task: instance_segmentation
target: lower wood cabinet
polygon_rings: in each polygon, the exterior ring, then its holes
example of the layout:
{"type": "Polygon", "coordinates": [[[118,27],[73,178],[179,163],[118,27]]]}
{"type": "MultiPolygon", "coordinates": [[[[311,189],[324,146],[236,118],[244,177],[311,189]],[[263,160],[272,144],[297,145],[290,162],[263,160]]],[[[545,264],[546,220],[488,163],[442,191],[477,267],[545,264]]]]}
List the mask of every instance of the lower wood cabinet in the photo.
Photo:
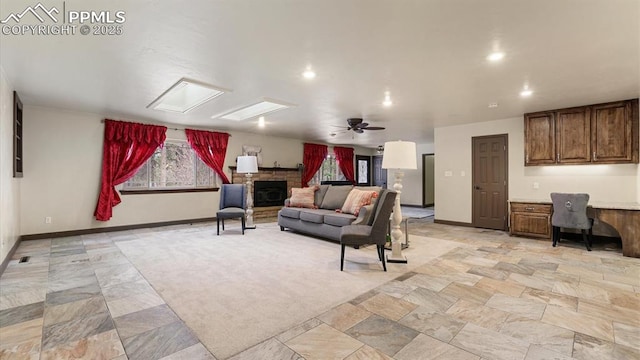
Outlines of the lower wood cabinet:
{"type": "Polygon", "coordinates": [[[551,225],[552,205],[550,204],[510,202],[510,234],[513,235],[551,239],[552,229],[551,225]]]}

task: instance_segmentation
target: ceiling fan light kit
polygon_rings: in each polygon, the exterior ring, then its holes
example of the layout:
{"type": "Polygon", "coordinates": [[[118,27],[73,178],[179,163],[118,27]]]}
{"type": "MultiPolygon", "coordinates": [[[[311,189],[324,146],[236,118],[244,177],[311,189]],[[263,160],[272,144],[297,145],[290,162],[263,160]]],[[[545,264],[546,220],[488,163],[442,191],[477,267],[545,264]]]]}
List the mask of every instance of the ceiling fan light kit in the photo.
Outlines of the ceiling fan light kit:
{"type": "Polygon", "coordinates": [[[363,133],[365,129],[366,130],[384,130],[385,128],[383,127],[369,126],[369,124],[365,122],[364,123],[362,118],[348,118],[347,121],[348,126],[347,130],[351,130],[355,132],[356,133],[363,133]]]}

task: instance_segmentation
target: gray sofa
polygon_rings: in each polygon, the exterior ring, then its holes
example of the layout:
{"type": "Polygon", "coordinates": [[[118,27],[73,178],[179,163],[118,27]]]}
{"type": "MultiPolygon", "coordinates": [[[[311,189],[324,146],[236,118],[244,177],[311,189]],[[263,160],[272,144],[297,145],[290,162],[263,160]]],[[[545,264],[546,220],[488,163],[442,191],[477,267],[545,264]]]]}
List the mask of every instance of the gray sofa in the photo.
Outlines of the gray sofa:
{"type": "MultiPolygon", "coordinates": [[[[314,203],[317,209],[306,208],[288,207],[288,198],[285,202],[285,206],[278,213],[278,224],[283,232],[286,228],[287,229],[336,241],[340,241],[341,228],[346,225],[369,225],[373,220],[373,215],[378,201],[375,201],[370,205],[365,206],[361,208],[357,217],[355,215],[336,212],[336,209],[341,208],[353,186],[320,185],[320,187],[315,193],[314,203]]],[[[383,191],[380,187],[355,187],[364,190],[374,190],[378,192],[378,199],[383,191]]]]}

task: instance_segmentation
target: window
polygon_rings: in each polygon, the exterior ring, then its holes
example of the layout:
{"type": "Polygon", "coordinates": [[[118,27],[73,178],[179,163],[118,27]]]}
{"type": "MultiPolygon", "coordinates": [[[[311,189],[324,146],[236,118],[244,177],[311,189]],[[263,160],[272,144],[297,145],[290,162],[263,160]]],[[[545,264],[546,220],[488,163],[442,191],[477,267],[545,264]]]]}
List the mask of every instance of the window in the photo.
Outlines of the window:
{"type": "Polygon", "coordinates": [[[314,176],[310,182],[310,183],[319,184],[323,181],[345,181],[346,179],[339,167],[334,154],[329,154],[318,171],[314,176]]]}
{"type": "Polygon", "coordinates": [[[214,188],[218,187],[219,181],[218,175],[201,160],[195,153],[188,143],[175,141],[166,141],[163,147],[157,149],[154,153],[132,178],[124,183],[123,190],[157,190],[214,188]]]}

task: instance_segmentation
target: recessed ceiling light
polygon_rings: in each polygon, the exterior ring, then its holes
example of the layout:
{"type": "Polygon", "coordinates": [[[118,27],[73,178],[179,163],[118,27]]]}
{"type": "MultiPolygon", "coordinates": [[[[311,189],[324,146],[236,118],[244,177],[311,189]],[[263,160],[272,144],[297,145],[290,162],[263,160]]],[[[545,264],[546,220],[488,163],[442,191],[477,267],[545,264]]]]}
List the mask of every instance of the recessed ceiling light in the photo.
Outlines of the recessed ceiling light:
{"type": "Polygon", "coordinates": [[[498,107],[498,103],[494,103],[496,102],[492,103],[489,103],[488,106],[490,108],[496,108],[498,107]]]}
{"type": "Polygon", "coordinates": [[[387,91],[385,93],[385,98],[383,102],[382,101],[383,106],[388,107],[392,106],[393,104],[393,103],[390,98],[390,93],[391,92],[387,91]]]}
{"type": "Polygon", "coordinates": [[[282,102],[270,99],[264,99],[264,100],[255,104],[249,105],[225,114],[213,116],[213,118],[220,118],[228,120],[239,121],[257,117],[258,116],[295,106],[295,105],[282,102]]]}
{"type": "Polygon", "coordinates": [[[308,79],[312,79],[316,77],[316,73],[312,70],[310,66],[308,66],[304,72],[302,74],[304,78],[308,79]]]}
{"type": "Polygon", "coordinates": [[[173,112],[185,113],[202,104],[231,90],[225,89],[188,79],[181,79],[146,107],[158,110],[173,112]]]}
{"type": "Polygon", "coordinates": [[[260,116],[258,120],[258,127],[263,128],[265,127],[265,118],[262,116],[260,116]]]}
{"type": "Polygon", "coordinates": [[[487,60],[491,61],[493,62],[498,61],[503,59],[505,55],[503,52],[494,52],[487,56],[487,60]]]}
{"type": "Polygon", "coordinates": [[[532,95],[533,93],[534,92],[527,87],[529,86],[525,86],[523,90],[520,92],[520,96],[523,97],[527,97],[532,95]]]}

